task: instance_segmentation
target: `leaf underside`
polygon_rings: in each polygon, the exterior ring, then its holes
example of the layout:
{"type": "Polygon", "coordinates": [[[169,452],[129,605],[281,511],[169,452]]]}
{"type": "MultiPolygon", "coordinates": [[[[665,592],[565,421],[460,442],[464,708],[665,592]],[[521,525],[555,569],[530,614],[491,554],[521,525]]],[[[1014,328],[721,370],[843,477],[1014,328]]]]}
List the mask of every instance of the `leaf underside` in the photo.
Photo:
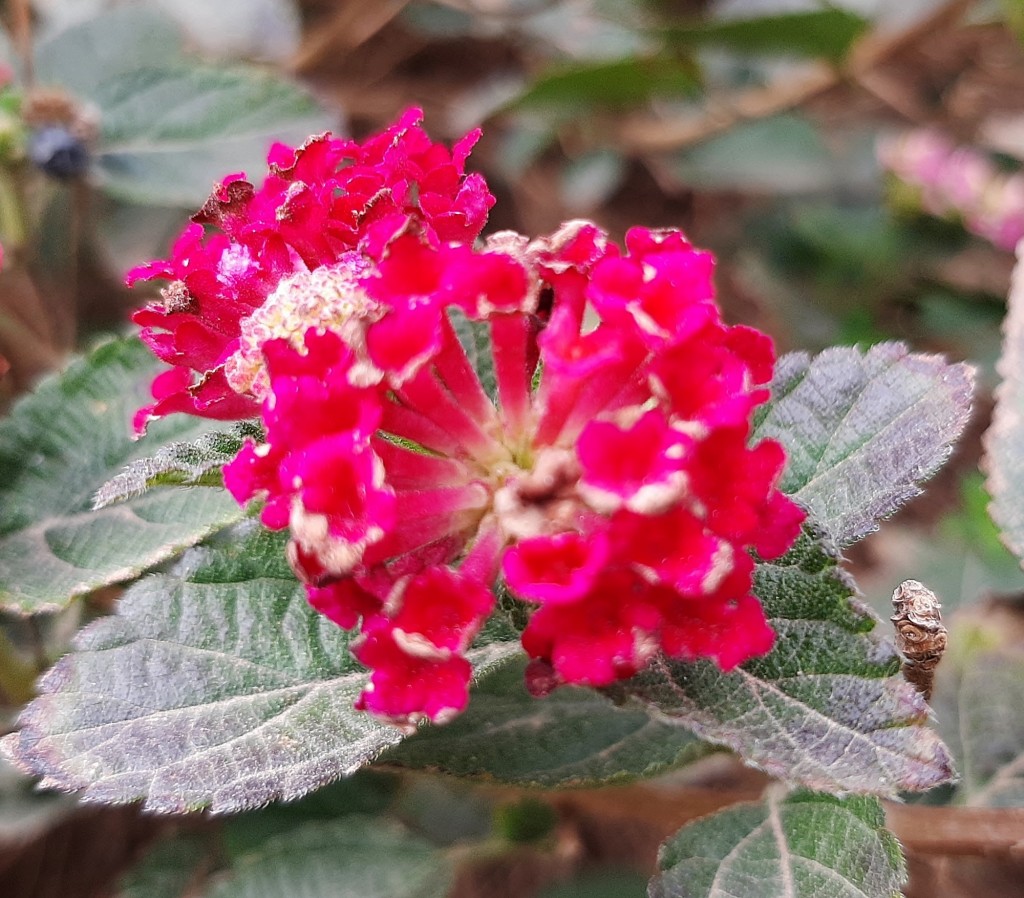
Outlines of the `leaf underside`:
{"type": "Polygon", "coordinates": [[[263,442],[263,431],[259,421],[236,421],[227,430],[206,432],[193,441],[178,441],[162,447],[154,456],[131,461],[125,469],[102,486],[94,497],[94,508],[98,510],[141,495],[156,486],[224,486],[221,468],[235,457],[247,439],[263,442]]]}
{"type": "Polygon", "coordinates": [[[987,486],[992,498],[990,509],[993,520],[999,525],[1004,542],[1018,558],[1024,562],[1024,265],[1019,255],[1008,300],[1008,312],[1003,325],[1004,337],[1002,353],[997,368],[1003,380],[995,392],[996,400],[992,423],[985,435],[987,486]]]}

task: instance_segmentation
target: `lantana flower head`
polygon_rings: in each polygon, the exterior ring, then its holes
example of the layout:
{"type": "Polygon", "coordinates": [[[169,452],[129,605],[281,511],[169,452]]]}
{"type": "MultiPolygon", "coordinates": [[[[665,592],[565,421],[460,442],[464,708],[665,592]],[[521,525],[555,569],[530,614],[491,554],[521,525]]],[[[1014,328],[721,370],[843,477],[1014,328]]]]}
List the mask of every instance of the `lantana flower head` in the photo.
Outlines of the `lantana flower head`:
{"type": "Polygon", "coordinates": [[[621,250],[592,222],[573,221],[539,240],[504,231],[477,241],[493,199],[481,177],[463,171],[476,131],[448,150],[425,137],[414,110],[392,128],[362,144],[322,135],[296,150],[274,147],[267,180],[257,189],[238,175],[222,184],[176,245],[170,259],[134,271],[129,278],[169,280],[160,300],[137,314],[146,342],[173,368],[154,382],[155,403],[140,413],[138,423],[178,410],[220,419],[261,415],[266,441],[246,444],[224,471],[225,485],[240,503],[258,501],[264,526],[290,530],[289,558],[314,607],[344,628],[359,630],[352,652],[372,673],[358,706],[403,726],[446,719],[464,709],[472,670],[466,654],[502,595],[522,603],[529,612],[521,640],[528,655],[527,686],[539,695],[564,682],[602,687],[640,671],[659,651],[680,659],[710,658],[725,670],[769,650],[775,637],[752,590],[753,552],[768,559],[785,553],[798,533],[804,513],[777,489],[785,454],[773,440],[750,445],[752,411],[767,399],[775,355],[769,338],[751,328],[724,325],[714,301],[713,258],[672,230],[632,229],[621,250]]]}

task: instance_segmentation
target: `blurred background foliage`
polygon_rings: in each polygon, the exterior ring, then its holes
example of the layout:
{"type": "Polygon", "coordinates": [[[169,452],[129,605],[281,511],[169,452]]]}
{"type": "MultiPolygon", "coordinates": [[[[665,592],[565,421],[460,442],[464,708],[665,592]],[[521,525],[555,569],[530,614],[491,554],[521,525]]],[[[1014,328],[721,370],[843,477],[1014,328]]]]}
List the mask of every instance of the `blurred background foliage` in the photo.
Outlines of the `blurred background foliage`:
{"type": "MultiPolygon", "coordinates": [[[[1015,616],[1024,576],[989,519],[979,459],[991,408],[1013,245],[1024,229],[1024,4],[1019,0],[835,0],[120,0],[9,0],[2,4],[0,119],[0,370],[0,401],[4,406],[96,334],[123,327],[129,310],[144,300],[121,286],[125,268],[161,254],[219,177],[241,169],[258,178],[271,140],[294,142],[323,129],[361,137],[388,124],[408,105],[422,105],[431,134],[449,140],[480,124],[486,133],[472,159],[499,198],[489,226],[542,234],[570,217],[593,217],[619,238],[631,224],[677,227],[719,256],[718,285],[726,317],[768,330],[782,351],[894,339],[976,364],[980,383],[974,424],[953,462],[923,497],[857,549],[850,565],[869,601],[887,617],[890,590],[906,576],[925,580],[950,612],[967,607],[967,631],[976,632],[979,603],[998,599],[1001,614],[1015,616]]],[[[727,796],[757,794],[758,778],[719,764],[699,780],[646,791],[641,801],[585,796],[557,797],[558,821],[504,791],[467,797],[429,780],[339,794],[359,811],[383,801],[407,821],[442,817],[451,823],[450,842],[465,832],[492,832],[491,852],[468,862],[453,895],[640,896],[658,839],[695,813],[671,790],[725,787],[727,796]]],[[[77,810],[70,799],[32,796],[25,781],[0,763],[0,882],[9,896],[186,895],[214,869],[281,830],[282,815],[304,820],[333,816],[330,793],[238,825],[142,819],[132,810],[77,810]],[[172,831],[179,837],[121,887],[113,885],[144,845],[172,831]]],[[[60,654],[80,620],[107,611],[116,595],[105,593],[58,617],[0,620],[0,728],[31,693],[33,677],[60,654]]],[[[943,866],[911,842],[912,895],[1019,894],[1022,867],[1007,860],[943,866]]]]}

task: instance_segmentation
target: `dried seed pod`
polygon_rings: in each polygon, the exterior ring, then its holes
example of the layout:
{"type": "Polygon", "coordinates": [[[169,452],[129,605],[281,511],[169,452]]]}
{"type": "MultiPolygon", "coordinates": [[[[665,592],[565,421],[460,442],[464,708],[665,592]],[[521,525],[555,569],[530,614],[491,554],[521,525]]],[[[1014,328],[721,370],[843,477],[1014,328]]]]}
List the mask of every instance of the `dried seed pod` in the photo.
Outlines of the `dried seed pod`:
{"type": "Polygon", "coordinates": [[[935,670],[947,646],[947,631],[941,620],[940,603],[934,593],[915,580],[906,580],[893,592],[892,601],[895,613],[891,618],[896,630],[896,646],[904,657],[903,672],[906,679],[917,688],[926,700],[930,700],[935,670]]]}

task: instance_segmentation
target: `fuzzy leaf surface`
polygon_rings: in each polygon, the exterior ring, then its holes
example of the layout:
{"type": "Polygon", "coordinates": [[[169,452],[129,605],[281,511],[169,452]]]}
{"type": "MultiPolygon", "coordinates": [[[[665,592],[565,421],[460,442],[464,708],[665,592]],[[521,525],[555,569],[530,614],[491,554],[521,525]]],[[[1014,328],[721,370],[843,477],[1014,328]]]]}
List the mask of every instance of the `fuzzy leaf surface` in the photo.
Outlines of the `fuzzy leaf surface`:
{"type": "Polygon", "coordinates": [[[643,701],[664,717],[694,731],[699,737],[734,750],[747,761],[788,783],[824,791],[892,796],[901,791],[924,791],[951,780],[952,768],[948,749],[927,725],[928,705],[898,672],[900,662],[890,641],[878,635],[872,613],[853,600],[854,585],[838,566],[837,556],[825,543],[805,534],[785,557],[776,562],[758,564],[754,588],[778,637],[771,652],[727,673],[706,660],[692,663],[661,659],[618,689],[643,701]]]}
{"type": "MultiPolygon", "coordinates": [[[[402,738],[399,732],[352,708],[368,677],[349,654],[350,635],[310,608],[303,589],[285,564],[284,534],[270,534],[249,522],[184,555],[170,573],[147,576],[126,593],[116,615],[97,621],[80,633],[75,651],[61,659],[40,681],[39,695],[22,714],[20,731],[5,740],[4,750],[23,768],[43,777],[45,786],[82,792],[84,799],[117,803],[142,799],[151,811],[180,812],[209,806],[215,812],[238,812],[278,799],[290,800],[360,768],[402,738]]],[[[470,654],[480,673],[514,653],[518,644],[494,644],[470,654]]]]}
{"type": "Polygon", "coordinates": [[[137,337],[108,341],[58,375],[43,380],[35,392],[20,401],[0,426],[0,605],[23,614],[56,610],[68,604],[72,599],[105,585],[129,579],[241,518],[242,512],[226,492],[218,490],[160,490],[96,513],[91,510],[93,493],[130,461],[153,454],[168,441],[196,439],[210,426],[208,422],[180,415],[156,424],[142,440],[131,440],[131,420],[135,410],[149,400],[149,384],[159,365],[137,337]]]}
{"type": "Polygon", "coordinates": [[[843,799],[803,791],[787,796],[773,790],[763,802],[738,804],[685,826],[660,847],[658,863],[659,872],[650,883],[649,898],[732,898],[752,896],[766,898],[898,898],[907,873],[896,837],[884,829],[884,812],[876,799],[858,797],[843,799]]]}
{"type": "Polygon", "coordinates": [[[249,437],[258,442],[263,440],[262,428],[257,421],[243,421],[233,424],[228,430],[207,432],[193,441],[179,441],[164,446],[151,458],[138,459],[129,463],[124,470],[101,487],[94,496],[94,508],[99,509],[141,495],[156,486],[223,486],[222,467],[233,459],[249,437]]]}
{"type": "Polygon", "coordinates": [[[405,830],[376,818],[353,817],[334,821],[310,823],[268,840],[248,855],[243,855],[234,863],[225,880],[207,892],[208,898],[279,898],[286,895],[307,898],[438,898],[448,893],[452,872],[450,862],[439,849],[405,830]]]}
{"type": "Polygon", "coordinates": [[[1004,334],[1002,354],[996,368],[1003,380],[995,392],[996,402],[992,423],[985,436],[987,485],[992,498],[990,510],[993,519],[999,526],[1006,544],[1024,564],[1024,264],[1018,256],[1009,294],[1007,314],[1003,326],[1004,334]]]}
{"type": "Polygon", "coordinates": [[[808,508],[837,544],[846,546],[876,529],[879,521],[894,513],[901,505],[921,492],[919,484],[928,479],[947,459],[969,416],[974,373],[968,365],[946,363],[941,357],[911,353],[902,343],[881,343],[865,351],[837,346],[812,358],[805,353],[787,353],[777,364],[771,399],[758,413],[754,439],[775,438],[785,447],[788,462],[779,488],[808,508]]]}
{"type": "Polygon", "coordinates": [[[524,686],[525,658],[500,668],[477,684],[466,712],[445,726],[424,728],[380,757],[381,762],[433,769],[457,776],[483,777],[503,783],[550,788],[591,785],[647,777],[688,764],[707,753],[707,746],[686,730],[654,719],[641,708],[619,708],[595,690],[570,687],[560,688],[542,700],[529,695],[524,686]]]}

